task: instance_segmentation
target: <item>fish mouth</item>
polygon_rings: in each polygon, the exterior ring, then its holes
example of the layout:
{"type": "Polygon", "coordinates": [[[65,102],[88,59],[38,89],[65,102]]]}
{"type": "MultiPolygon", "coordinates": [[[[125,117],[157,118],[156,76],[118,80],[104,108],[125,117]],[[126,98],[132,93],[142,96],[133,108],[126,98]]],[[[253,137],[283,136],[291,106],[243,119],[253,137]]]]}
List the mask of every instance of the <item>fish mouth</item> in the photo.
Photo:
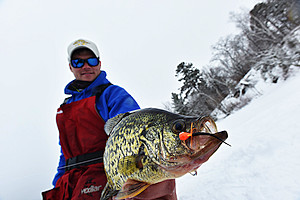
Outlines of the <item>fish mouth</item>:
{"type": "Polygon", "coordinates": [[[229,145],[225,141],[228,137],[227,131],[218,132],[214,120],[209,117],[206,117],[199,119],[192,122],[190,128],[186,130],[190,137],[184,140],[180,139],[182,144],[186,150],[185,153],[168,157],[168,162],[173,164],[163,168],[167,171],[172,174],[176,177],[179,177],[187,173],[195,172],[198,168],[210,158],[218,149],[222,143],[229,145]]]}
{"type": "Polygon", "coordinates": [[[220,146],[228,137],[228,135],[226,131],[217,132],[217,127],[213,119],[209,117],[203,117],[194,122],[191,123],[191,127],[189,131],[191,133],[191,137],[187,138],[186,140],[182,141],[183,145],[192,153],[190,154],[199,154],[197,153],[202,152],[204,153],[206,148],[207,149],[212,148],[212,146],[220,146]]]}
{"type": "Polygon", "coordinates": [[[187,149],[187,153],[179,156],[175,156],[170,159],[171,162],[174,162],[178,164],[168,168],[168,171],[171,171],[179,177],[185,173],[190,172],[194,172],[214,154],[218,149],[222,143],[229,145],[225,141],[228,137],[227,131],[218,132],[214,120],[209,117],[203,117],[191,123],[191,127],[189,131],[191,135],[191,137],[181,141],[182,145],[187,149]]]}

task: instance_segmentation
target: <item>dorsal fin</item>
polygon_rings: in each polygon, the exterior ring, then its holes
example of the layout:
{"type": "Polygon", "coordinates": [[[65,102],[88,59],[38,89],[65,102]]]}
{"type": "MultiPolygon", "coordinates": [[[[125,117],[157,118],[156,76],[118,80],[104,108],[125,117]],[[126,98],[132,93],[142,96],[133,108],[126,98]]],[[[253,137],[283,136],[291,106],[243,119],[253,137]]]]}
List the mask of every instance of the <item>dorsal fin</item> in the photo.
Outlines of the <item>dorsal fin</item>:
{"type": "Polygon", "coordinates": [[[131,114],[130,112],[125,112],[127,113],[123,113],[118,115],[114,117],[109,119],[105,124],[104,129],[107,135],[110,135],[111,132],[116,125],[125,117],[131,114]]]}

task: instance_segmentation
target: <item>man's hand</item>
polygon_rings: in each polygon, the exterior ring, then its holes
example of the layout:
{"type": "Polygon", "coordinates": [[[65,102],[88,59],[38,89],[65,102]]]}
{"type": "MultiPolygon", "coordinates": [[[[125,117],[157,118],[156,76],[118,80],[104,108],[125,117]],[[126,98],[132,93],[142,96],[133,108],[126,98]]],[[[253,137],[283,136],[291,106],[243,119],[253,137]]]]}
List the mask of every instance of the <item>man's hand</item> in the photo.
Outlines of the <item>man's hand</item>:
{"type": "Polygon", "coordinates": [[[158,183],[150,186],[144,191],[135,197],[126,199],[127,200],[153,200],[157,199],[162,200],[177,200],[176,190],[175,183],[175,179],[171,180],[169,180],[158,183]]]}

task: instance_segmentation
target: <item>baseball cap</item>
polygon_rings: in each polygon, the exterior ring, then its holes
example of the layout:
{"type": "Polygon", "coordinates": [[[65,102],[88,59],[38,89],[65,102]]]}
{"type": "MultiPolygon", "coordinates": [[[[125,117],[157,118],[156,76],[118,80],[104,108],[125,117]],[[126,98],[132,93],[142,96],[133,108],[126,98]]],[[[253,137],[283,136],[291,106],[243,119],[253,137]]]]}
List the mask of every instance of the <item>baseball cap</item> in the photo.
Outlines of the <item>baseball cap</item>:
{"type": "Polygon", "coordinates": [[[91,50],[95,55],[95,56],[99,58],[100,57],[98,49],[96,45],[92,42],[88,40],[83,39],[79,39],[73,42],[69,45],[67,50],[68,52],[68,60],[70,63],[72,54],[73,53],[75,49],[76,50],[82,48],[86,48],[91,50]]]}

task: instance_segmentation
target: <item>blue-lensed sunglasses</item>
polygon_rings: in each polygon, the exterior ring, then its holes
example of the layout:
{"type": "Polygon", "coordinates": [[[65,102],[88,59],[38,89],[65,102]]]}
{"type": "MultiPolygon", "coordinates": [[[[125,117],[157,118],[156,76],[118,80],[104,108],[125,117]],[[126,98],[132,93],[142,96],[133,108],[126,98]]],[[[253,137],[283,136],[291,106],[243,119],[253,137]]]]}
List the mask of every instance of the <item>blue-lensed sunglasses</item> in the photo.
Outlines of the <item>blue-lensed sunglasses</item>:
{"type": "Polygon", "coordinates": [[[72,59],[71,62],[72,67],[76,68],[80,68],[84,66],[84,65],[86,61],[88,65],[92,67],[94,67],[98,65],[99,63],[99,59],[95,57],[91,57],[93,58],[83,59],[72,59]]]}

